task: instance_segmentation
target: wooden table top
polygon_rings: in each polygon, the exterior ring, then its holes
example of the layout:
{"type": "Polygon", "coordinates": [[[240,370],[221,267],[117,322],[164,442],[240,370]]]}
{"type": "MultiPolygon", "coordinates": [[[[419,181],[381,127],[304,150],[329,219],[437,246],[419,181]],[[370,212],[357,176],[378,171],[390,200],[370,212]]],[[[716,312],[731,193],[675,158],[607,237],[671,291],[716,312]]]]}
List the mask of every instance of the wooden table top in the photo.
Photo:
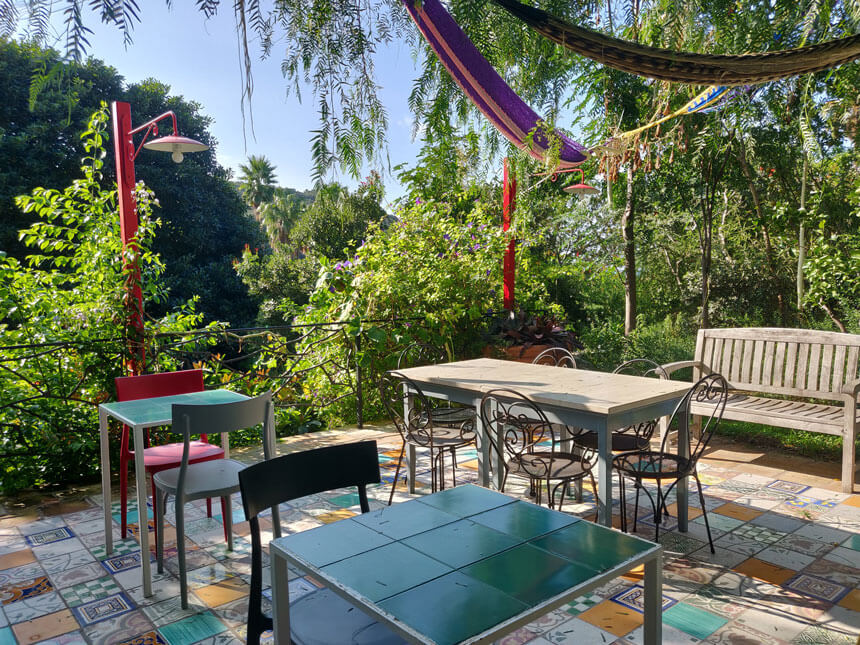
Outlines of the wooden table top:
{"type": "Polygon", "coordinates": [[[612,415],[643,406],[679,398],[691,387],[689,383],[593,371],[483,358],[478,359],[395,370],[421,385],[433,385],[484,393],[492,389],[507,388],[524,395],[539,403],[607,415],[612,415]]]}

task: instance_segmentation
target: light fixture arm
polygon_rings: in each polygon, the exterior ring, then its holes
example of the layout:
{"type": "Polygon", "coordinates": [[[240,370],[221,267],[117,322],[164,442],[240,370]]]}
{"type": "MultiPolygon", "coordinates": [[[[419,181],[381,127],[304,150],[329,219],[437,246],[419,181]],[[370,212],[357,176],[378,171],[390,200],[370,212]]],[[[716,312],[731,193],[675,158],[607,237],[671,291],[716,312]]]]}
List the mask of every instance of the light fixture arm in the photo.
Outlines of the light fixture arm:
{"type": "Polygon", "coordinates": [[[145,142],[151,134],[157,136],[159,132],[157,123],[168,116],[172,118],[173,132],[174,136],[179,136],[177,125],[176,116],[173,111],[168,111],[160,115],[131,130],[127,136],[132,137],[137,133],[145,130],[142,140],[135,150],[132,156],[132,160],[136,159],[145,142]]]}

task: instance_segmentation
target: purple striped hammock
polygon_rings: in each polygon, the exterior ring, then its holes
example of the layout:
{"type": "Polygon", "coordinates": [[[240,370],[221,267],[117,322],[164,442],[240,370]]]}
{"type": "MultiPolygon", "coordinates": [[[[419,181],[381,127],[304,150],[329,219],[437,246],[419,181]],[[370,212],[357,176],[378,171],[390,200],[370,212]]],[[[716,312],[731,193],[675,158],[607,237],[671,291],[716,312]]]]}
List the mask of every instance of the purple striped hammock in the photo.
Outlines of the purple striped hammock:
{"type": "Polygon", "coordinates": [[[478,50],[438,0],[402,0],[420,31],[451,76],[473,103],[509,141],[538,160],[545,162],[554,139],[560,144],[558,170],[575,167],[583,162],[589,154],[585,147],[574,141],[558,130],[550,135],[539,123],[541,118],[508,85],[478,50]]]}

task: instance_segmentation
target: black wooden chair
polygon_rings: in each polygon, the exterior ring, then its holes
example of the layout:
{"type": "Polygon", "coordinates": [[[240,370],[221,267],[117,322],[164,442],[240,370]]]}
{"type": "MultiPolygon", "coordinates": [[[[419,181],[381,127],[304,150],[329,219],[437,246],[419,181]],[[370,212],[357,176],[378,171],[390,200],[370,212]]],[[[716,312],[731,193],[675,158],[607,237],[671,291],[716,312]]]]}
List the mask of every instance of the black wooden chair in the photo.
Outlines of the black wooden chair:
{"type": "Polygon", "coordinates": [[[577,445],[576,438],[565,437],[564,426],[550,423],[538,405],[523,395],[508,389],[494,389],[486,393],[482,400],[480,414],[486,436],[503,465],[501,488],[503,492],[509,474],[527,477],[539,505],[542,498],[542,489],[546,484],[549,507],[561,509],[565,494],[571,483],[581,482],[586,476],[590,477],[594,491],[596,486],[592,471],[595,460],[595,451],[577,445]],[[556,496],[560,491],[561,495],[556,506],[556,496]]]}
{"type": "Polygon", "coordinates": [[[635,531],[638,512],[639,491],[644,489],[651,503],[655,524],[655,541],[659,541],[659,528],[662,514],[668,516],[665,498],[683,477],[693,476],[696,482],[711,552],[715,553],[708,521],[704,497],[697,471],[697,462],[705,450],[722,417],[728,394],[728,385],[720,374],[712,374],[703,378],[693,385],[676,407],[662,440],[659,452],[647,449],[618,454],[613,460],[613,465],[619,474],[622,521],[622,530],[627,531],[625,490],[624,479],[632,479],[636,488],[633,531],[635,531]],[[710,416],[703,416],[702,430],[694,445],[691,431],[691,402],[710,404],[710,416]],[[678,445],[678,451],[670,452],[667,444],[670,431],[681,423],[687,423],[687,445],[678,445]],[[656,482],[656,499],[643,484],[645,480],[656,482]],[[663,480],[671,480],[671,484],[663,492],[662,485],[663,480]]]}
{"type": "MultiPolygon", "coordinates": [[[[250,466],[238,474],[245,514],[250,526],[252,546],[252,562],[248,617],[247,644],[258,645],[262,633],[273,628],[273,619],[262,612],[262,549],[259,516],[261,512],[293,499],[330,490],[352,486],[357,486],[362,513],[369,512],[366,485],[381,482],[376,441],[364,441],[289,454],[250,466]]],[[[360,642],[367,645],[398,645],[406,641],[325,587],[312,592],[292,603],[290,608],[291,642],[297,645],[309,643],[338,645],[342,643],[360,642]],[[360,633],[360,641],[352,638],[360,633]]]]}
{"type": "Polygon", "coordinates": [[[444,456],[446,452],[452,456],[452,485],[456,486],[456,449],[476,443],[475,421],[474,415],[457,426],[438,422],[436,415],[437,409],[423,393],[418,385],[400,372],[387,372],[380,378],[379,389],[382,402],[402,438],[403,444],[400,452],[389,499],[389,506],[392,502],[407,445],[429,449],[431,461],[431,492],[445,488],[444,465],[444,456]],[[406,404],[411,396],[411,405],[406,404]],[[406,408],[410,410],[407,418],[406,408]]]}

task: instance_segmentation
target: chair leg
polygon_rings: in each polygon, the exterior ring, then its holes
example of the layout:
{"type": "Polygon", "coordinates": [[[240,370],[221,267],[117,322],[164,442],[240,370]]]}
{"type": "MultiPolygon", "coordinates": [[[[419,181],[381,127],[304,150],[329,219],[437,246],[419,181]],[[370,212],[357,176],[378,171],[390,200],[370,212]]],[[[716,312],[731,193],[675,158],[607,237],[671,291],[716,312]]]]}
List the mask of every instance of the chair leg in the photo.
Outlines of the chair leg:
{"type": "Polygon", "coordinates": [[[228,495],[221,498],[222,516],[222,522],[225,534],[225,539],[227,546],[227,551],[232,552],[233,550],[232,521],[232,511],[231,496],[228,495]]]}
{"type": "Polygon", "coordinates": [[[633,529],[634,534],[637,530],[638,514],[638,505],[641,486],[641,481],[637,479],[634,484],[636,493],[635,496],[634,516],[633,529]]]}
{"type": "Polygon", "coordinates": [[[121,515],[121,526],[120,539],[125,539],[127,536],[127,517],[128,495],[128,460],[120,458],[120,493],[121,515]]]}
{"type": "Polygon", "coordinates": [[[210,518],[212,517],[212,499],[210,498],[206,498],[207,513],[207,517],[210,518]]]}
{"type": "Polygon", "coordinates": [[[188,599],[187,576],[185,552],[184,513],[184,503],[181,503],[179,497],[175,497],[175,504],[176,535],[180,582],[181,604],[182,609],[188,609],[188,599]]]}
{"type": "Polygon", "coordinates": [[[153,492],[153,503],[155,507],[155,525],[157,529],[155,536],[156,549],[157,573],[163,573],[164,529],[164,518],[166,507],[166,493],[163,498],[161,491],[155,488],[153,492]]]}
{"type": "Polygon", "coordinates": [[[620,527],[623,533],[627,533],[626,510],[626,497],[624,479],[622,472],[618,471],[619,482],[620,512],[620,527]]]}
{"type": "MultiPolygon", "coordinates": [[[[148,511],[144,508],[144,513],[142,518],[139,509],[138,516],[138,520],[139,528],[142,532],[144,529],[148,530],[148,511]]],[[[156,505],[156,495],[157,493],[154,481],[154,474],[150,474],[150,484],[151,496],[153,507],[156,505]]],[[[159,531],[161,530],[157,521],[154,521],[154,527],[155,539],[157,540],[159,531]]]]}
{"type": "Polygon", "coordinates": [[[710,550],[712,554],[715,554],[715,550],[708,521],[706,507],[702,488],[698,477],[697,472],[693,472],[699,493],[699,497],[705,524],[709,542],[710,550]]]}
{"type": "MultiPolygon", "coordinates": [[[[594,493],[594,499],[597,500],[597,488],[596,481],[592,472],[589,469],[589,475],[594,493]]],[[[595,511],[594,522],[598,522],[599,517],[597,504],[595,504],[595,511]]]]}
{"type": "Polygon", "coordinates": [[[401,468],[406,446],[404,441],[401,449],[393,481],[388,504],[390,506],[393,500],[393,496],[397,485],[399,474],[401,468]]]}

